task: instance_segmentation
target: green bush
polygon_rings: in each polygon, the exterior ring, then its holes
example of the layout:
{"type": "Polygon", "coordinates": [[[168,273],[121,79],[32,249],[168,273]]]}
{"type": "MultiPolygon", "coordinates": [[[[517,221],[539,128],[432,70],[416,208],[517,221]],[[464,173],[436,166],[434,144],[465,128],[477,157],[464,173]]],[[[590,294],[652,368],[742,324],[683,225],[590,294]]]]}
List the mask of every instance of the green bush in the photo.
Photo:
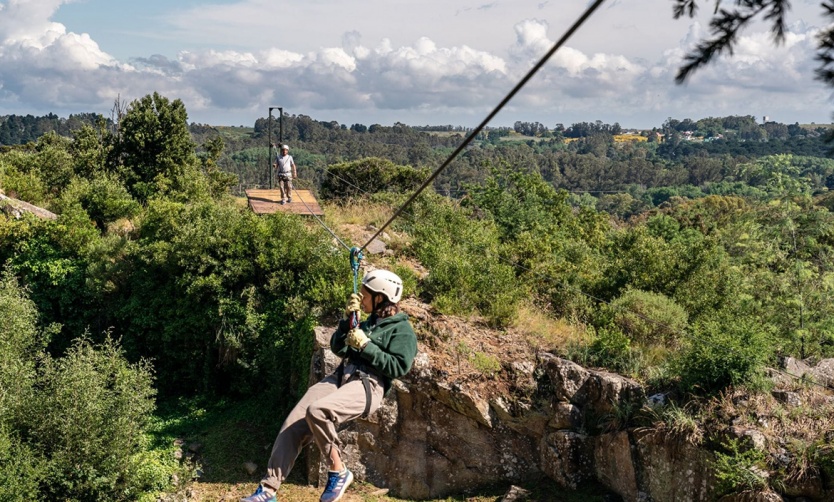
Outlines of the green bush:
{"type": "Polygon", "coordinates": [[[114,324],[123,331],[126,348],[139,355],[156,359],[163,392],[252,393],[259,388],[258,382],[269,381],[276,395],[285,395],[296,383],[292,373],[307,375],[296,366],[309,363],[313,320],[324,314],[340,311],[351,285],[348,255],[341,253],[319,227],[308,228],[300,218],[281,214],[262,218],[232,205],[206,201],[188,204],[158,199],[152,201],[140,227],[137,245],[126,249],[129,274],[114,295],[114,324]]]}
{"type": "Polygon", "coordinates": [[[143,432],[154,409],[153,376],[148,362],[128,363],[115,343],[108,339],[98,348],[82,337],[76,341],[64,357],[57,359],[47,356],[43,359],[37,386],[39,395],[29,403],[27,429],[35,448],[48,459],[48,469],[43,485],[48,499],[123,500],[127,498],[126,489],[137,484],[137,471],[131,469],[131,460],[140,450],[143,432]]]}
{"type": "Polygon", "coordinates": [[[596,334],[587,351],[585,363],[592,366],[605,367],[624,374],[636,374],[640,368],[640,351],[631,346],[631,340],[615,326],[597,328],[596,334]]]}
{"type": "Polygon", "coordinates": [[[24,425],[26,419],[25,406],[34,400],[35,367],[36,355],[45,343],[45,338],[37,328],[37,310],[12,274],[7,269],[0,277],[0,501],[22,501],[37,498],[39,482],[43,475],[43,462],[20,438],[14,431],[24,425]]]}
{"type": "Polygon", "coordinates": [[[737,439],[723,445],[728,452],[716,452],[713,466],[717,483],[717,490],[720,495],[740,492],[747,490],[761,490],[767,486],[767,468],[764,451],[754,449],[742,450],[737,439]]]}
{"type": "Polygon", "coordinates": [[[40,458],[26,445],[16,437],[8,433],[5,427],[0,424],[0,500],[7,502],[22,502],[41,498],[39,489],[39,485],[44,476],[44,460],[40,458]]]}
{"type": "Polygon", "coordinates": [[[479,312],[494,326],[506,326],[512,321],[523,290],[516,279],[513,267],[501,261],[497,228],[490,222],[476,219],[470,210],[457,207],[445,200],[434,198],[421,200],[415,210],[414,239],[412,249],[416,258],[430,270],[429,276],[424,280],[423,289],[432,299],[433,306],[446,313],[466,315],[479,312]]]}
{"type": "Polygon", "coordinates": [[[373,157],[354,161],[330,165],[321,182],[320,194],[323,199],[344,199],[364,193],[367,194],[381,191],[402,192],[411,192],[421,185],[428,177],[430,173],[425,169],[416,169],[409,166],[399,166],[389,160],[373,157]]]}
{"type": "Polygon", "coordinates": [[[134,216],[139,212],[140,206],[130,195],[128,191],[115,176],[102,174],[93,176],[90,180],[79,178],[75,179],[64,192],[57,204],[56,208],[60,213],[78,202],[96,224],[100,230],[105,230],[106,224],[122,218],[129,218],[134,216]]]}
{"type": "Polygon", "coordinates": [[[37,311],[34,304],[28,297],[9,270],[5,270],[0,277],[0,390],[0,429],[5,425],[13,425],[17,423],[23,406],[32,399],[36,356],[46,343],[46,335],[37,329],[37,311]]]}
{"type": "Polygon", "coordinates": [[[610,307],[612,311],[614,323],[636,343],[644,345],[660,344],[673,348],[679,344],[688,323],[688,317],[686,311],[666,295],[627,288],[623,294],[610,303],[610,307]]]}
{"type": "Polygon", "coordinates": [[[730,385],[738,385],[755,381],[773,355],[772,335],[767,326],[763,326],[755,319],[736,312],[723,311],[711,318],[702,320],[695,325],[693,334],[685,344],[674,364],[684,388],[690,390],[698,389],[708,392],[715,391],[730,385]]]}
{"type": "Polygon", "coordinates": [[[25,155],[21,152],[13,151],[0,156],[0,187],[5,191],[6,195],[37,205],[42,204],[46,199],[46,188],[43,182],[36,172],[29,170],[22,170],[18,166],[17,158],[25,155]]]}
{"type": "Polygon", "coordinates": [[[480,372],[490,377],[492,377],[501,370],[501,364],[499,359],[495,356],[480,351],[476,351],[471,355],[471,359],[473,367],[480,372]]]}

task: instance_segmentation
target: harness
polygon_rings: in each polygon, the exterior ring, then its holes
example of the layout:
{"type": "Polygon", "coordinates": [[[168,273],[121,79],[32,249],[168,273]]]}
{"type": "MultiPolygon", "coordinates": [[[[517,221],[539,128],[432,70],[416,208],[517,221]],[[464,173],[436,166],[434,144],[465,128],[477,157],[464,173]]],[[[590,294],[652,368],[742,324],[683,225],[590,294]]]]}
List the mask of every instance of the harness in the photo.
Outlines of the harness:
{"type": "Polygon", "coordinates": [[[368,371],[368,367],[363,363],[357,363],[349,358],[343,358],[336,371],[337,379],[337,387],[341,387],[343,380],[344,380],[346,361],[350,360],[350,363],[356,367],[354,375],[358,373],[364,387],[366,400],[365,408],[360,418],[366,419],[369,415],[372,401],[372,393],[370,383],[369,375],[374,373],[368,371]]]}

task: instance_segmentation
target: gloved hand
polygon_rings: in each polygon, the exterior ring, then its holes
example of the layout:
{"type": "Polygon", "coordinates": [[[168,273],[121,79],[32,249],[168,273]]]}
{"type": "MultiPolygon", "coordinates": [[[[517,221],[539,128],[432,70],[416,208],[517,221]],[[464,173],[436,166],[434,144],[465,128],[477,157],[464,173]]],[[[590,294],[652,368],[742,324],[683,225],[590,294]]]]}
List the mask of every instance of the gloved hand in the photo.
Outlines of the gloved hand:
{"type": "Polygon", "coordinates": [[[358,350],[363,350],[370,340],[363,330],[357,327],[358,328],[354,328],[348,333],[346,341],[349,346],[354,348],[358,350]]]}
{"type": "Polygon", "coordinates": [[[361,303],[362,297],[361,293],[357,294],[358,293],[352,293],[349,298],[347,305],[346,312],[347,316],[349,317],[351,313],[356,312],[361,312],[361,303]]]}

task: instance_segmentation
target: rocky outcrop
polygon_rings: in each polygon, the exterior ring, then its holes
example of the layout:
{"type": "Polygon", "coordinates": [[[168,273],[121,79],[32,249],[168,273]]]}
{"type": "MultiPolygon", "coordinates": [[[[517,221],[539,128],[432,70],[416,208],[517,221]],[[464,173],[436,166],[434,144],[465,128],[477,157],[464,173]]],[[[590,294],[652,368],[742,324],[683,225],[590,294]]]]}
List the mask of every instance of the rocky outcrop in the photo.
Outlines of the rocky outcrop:
{"type": "Polygon", "coordinates": [[[834,388],[834,359],[822,359],[810,372],[815,382],[819,384],[830,388],[834,388]]]}
{"type": "MultiPolygon", "coordinates": [[[[357,420],[340,433],[347,464],[358,478],[388,489],[392,494],[410,499],[437,498],[499,483],[521,483],[544,474],[568,489],[576,489],[586,483],[600,483],[627,501],[703,501],[717,499],[711,452],[663,430],[624,428],[628,415],[651,402],[638,382],[613,373],[591,370],[549,353],[537,353],[536,361],[516,362],[504,366],[511,378],[519,379],[516,388],[533,385],[538,399],[518,400],[510,394],[482,395],[477,389],[443,380],[427,352],[421,351],[409,376],[394,383],[381,408],[366,420],[357,420]]],[[[317,329],[318,349],[312,366],[311,381],[316,381],[335,368],[338,361],[326,348],[332,329],[317,329]]],[[[791,496],[823,501],[830,493],[825,491],[817,480],[784,488],[791,496]]],[[[324,470],[314,446],[307,454],[309,483],[323,484],[324,470]]],[[[733,500],[777,500],[769,493],[745,494],[733,500]]],[[[749,440],[750,447],[757,447],[754,431],[735,431],[749,440]]],[[[796,403],[795,395],[778,394],[783,402],[796,403]]],[[[806,372],[823,371],[809,367],[806,372]]]]}
{"type": "Polygon", "coordinates": [[[39,218],[53,220],[57,218],[57,215],[47,210],[20,200],[12,198],[0,193],[0,210],[12,218],[18,219],[22,217],[24,213],[29,213],[34,215],[39,218]]]}

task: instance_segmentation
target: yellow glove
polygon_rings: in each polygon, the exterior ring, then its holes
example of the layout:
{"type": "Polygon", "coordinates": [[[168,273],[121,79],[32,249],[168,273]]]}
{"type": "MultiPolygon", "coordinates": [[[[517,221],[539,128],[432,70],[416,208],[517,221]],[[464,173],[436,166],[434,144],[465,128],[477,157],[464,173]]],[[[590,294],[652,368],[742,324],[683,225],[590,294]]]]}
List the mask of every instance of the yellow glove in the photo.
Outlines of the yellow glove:
{"type": "Polygon", "coordinates": [[[363,350],[370,340],[364,332],[363,330],[357,327],[352,329],[348,334],[346,340],[348,345],[358,350],[363,350]]]}
{"type": "Polygon", "coordinates": [[[356,312],[361,312],[361,305],[362,295],[360,294],[354,293],[350,295],[347,305],[346,312],[346,316],[349,317],[351,313],[356,312]]]}

